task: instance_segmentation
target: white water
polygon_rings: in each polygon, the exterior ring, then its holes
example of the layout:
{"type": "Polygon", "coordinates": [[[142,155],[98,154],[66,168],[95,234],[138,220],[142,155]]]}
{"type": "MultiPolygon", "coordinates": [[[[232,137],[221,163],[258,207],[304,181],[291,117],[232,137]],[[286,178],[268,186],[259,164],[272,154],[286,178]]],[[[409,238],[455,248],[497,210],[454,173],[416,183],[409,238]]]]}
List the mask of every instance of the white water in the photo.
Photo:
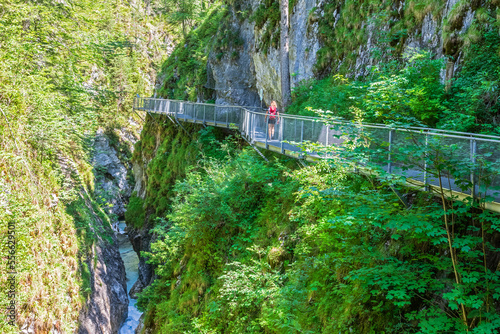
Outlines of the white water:
{"type": "MultiPolygon", "coordinates": [[[[120,221],[118,236],[120,254],[124,262],[127,280],[127,293],[129,293],[131,288],[138,278],[138,267],[139,259],[131,244],[125,231],[125,223],[120,221]]],[[[128,317],[120,329],[118,334],[134,334],[139,323],[139,319],[142,314],[136,307],[137,300],[129,297],[128,317]]]]}

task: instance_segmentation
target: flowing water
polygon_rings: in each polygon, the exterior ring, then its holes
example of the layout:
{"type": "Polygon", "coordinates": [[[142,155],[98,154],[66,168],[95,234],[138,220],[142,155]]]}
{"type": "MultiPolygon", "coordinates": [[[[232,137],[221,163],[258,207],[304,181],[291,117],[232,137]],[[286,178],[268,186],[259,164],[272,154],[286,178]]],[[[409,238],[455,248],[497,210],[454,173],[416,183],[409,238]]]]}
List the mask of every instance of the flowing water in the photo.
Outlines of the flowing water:
{"type": "MultiPolygon", "coordinates": [[[[129,293],[131,288],[138,278],[138,267],[139,259],[130,242],[127,234],[125,231],[126,224],[120,221],[119,226],[118,238],[119,244],[119,250],[125,266],[127,282],[127,293],[129,293]]],[[[129,297],[128,316],[126,320],[120,329],[118,334],[133,334],[139,323],[139,319],[142,313],[136,308],[136,300],[129,297]]]]}

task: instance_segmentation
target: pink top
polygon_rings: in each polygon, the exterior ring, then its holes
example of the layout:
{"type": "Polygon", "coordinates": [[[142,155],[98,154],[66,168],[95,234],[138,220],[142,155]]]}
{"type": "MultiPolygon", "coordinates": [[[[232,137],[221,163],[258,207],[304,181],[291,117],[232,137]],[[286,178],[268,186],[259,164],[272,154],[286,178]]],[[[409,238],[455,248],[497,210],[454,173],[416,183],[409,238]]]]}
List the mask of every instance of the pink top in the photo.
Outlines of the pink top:
{"type": "Polygon", "coordinates": [[[277,108],[273,108],[272,105],[269,109],[270,119],[275,119],[276,111],[277,113],[277,108]]]}

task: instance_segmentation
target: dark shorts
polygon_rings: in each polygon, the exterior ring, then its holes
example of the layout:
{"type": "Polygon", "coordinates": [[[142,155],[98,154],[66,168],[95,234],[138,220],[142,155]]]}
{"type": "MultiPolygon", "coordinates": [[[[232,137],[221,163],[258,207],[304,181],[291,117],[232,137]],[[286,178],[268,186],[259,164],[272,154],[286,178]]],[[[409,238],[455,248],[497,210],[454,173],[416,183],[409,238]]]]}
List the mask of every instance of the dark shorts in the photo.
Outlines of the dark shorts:
{"type": "Polygon", "coordinates": [[[275,118],[273,119],[274,118],[269,118],[269,124],[273,124],[273,126],[276,122],[276,119],[275,118]]]}

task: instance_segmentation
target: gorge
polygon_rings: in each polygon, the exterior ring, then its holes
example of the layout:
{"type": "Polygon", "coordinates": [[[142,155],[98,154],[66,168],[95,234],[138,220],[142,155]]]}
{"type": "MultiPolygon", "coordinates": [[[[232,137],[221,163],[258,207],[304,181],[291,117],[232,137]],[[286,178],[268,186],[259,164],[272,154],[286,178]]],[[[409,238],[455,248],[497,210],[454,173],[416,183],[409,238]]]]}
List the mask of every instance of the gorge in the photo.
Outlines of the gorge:
{"type": "MultiPolygon", "coordinates": [[[[0,333],[496,333],[500,328],[500,216],[491,208],[498,197],[500,172],[499,136],[500,102],[500,1],[489,0],[289,0],[289,66],[292,102],[282,107],[280,36],[280,0],[34,1],[9,0],[0,5],[0,233],[6,247],[1,247],[0,333]],[[349,137],[347,130],[337,136],[294,125],[309,152],[323,150],[329,159],[314,163],[251,147],[259,141],[241,131],[222,106],[243,106],[264,112],[273,99],[278,103],[277,133],[290,131],[284,115],[323,117],[324,123],[342,121],[367,131],[354,134],[344,150],[314,144],[319,137],[330,143],[349,137]],[[133,108],[136,96],[205,103],[228,124],[223,128],[176,119],[176,115],[133,108]],[[407,186],[405,174],[390,174],[394,168],[410,172],[418,168],[435,181],[429,192],[407,186]],[[448,134],[456,138],[414,137],[397,130],[413,127],[448,134]],[[365,130],[375,122],[392,134],[379,145],[374,145],[381,132],[365,130]],[[7,321],[10,305],[15,305],[15,323],[7,321]],[[15,252],[15,271],[6,270],[10,257],[15,252]],[[374,172],[361,174],[351,159],[374,172]],[[12,276],[16,283],[15,295],[7,292],[12,276]],[[11,233],[15,233],[15,248],[7,248],[11,233]],[[463,195],[448,192],[452,187],[463,195]]],[[[259,130],[265,135],[267,119],[263,115],[259,130]]],[[[279,138],[292,146],[293,137],[279,138]]]]}

